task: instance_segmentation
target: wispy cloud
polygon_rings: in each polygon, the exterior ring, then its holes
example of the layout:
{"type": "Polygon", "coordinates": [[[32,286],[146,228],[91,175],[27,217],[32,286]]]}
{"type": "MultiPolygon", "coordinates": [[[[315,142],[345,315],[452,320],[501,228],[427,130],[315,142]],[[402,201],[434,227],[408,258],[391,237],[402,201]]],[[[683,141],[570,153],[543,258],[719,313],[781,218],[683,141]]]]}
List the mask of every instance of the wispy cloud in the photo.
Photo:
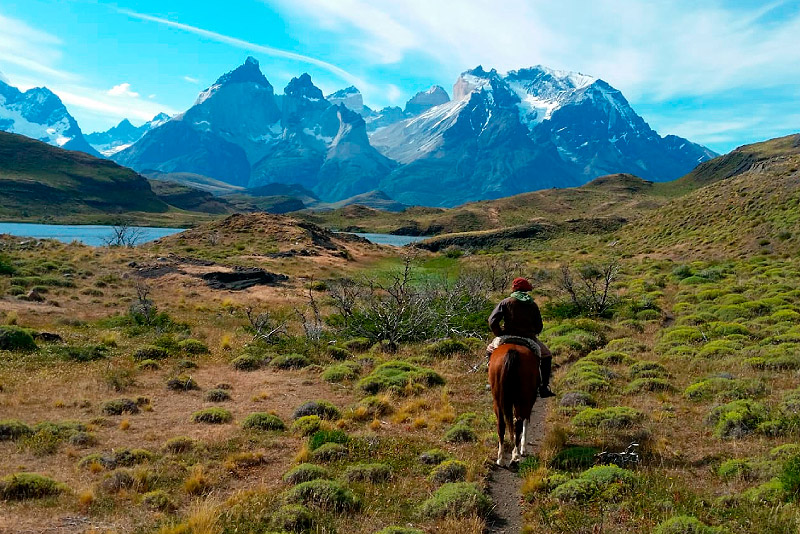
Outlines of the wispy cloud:
{"type": "Polygon", "coordinates": [[[143,122],[151,119],[160,112],[165,112],[171,115],[177,113],[173,109],[148,99],[141,99],[139,94],[131,91],[113,93],[79,85],[61,84],[50,87],[57,94],[70,110],[76,109],[81,111],[81,114],[86,114],[107,119],[121,120],[126,117],[134,122],[143,122]]]}
{"type": "Polygon", "coordinates": [[[122,83],[115,86],[110,89],[106,93],[111,96],[122,96],[134,98],[138,97],[139,93],[131,91],[131,87],[130,83],[122,83]]]}
{"type": "Polygon", "coordinates": [[[181,78],[186,81],[193,84],[197,84],[201,81],[199,79],[192,77],[188,76],[184,76],[181,78]]]}
{"type": "MultiPolygon", "coordinates": [[[[77,79],[75,75],[59,69],[55,66],[61,58],[62,54],[61,50],[62,42],[58,37],[31,27],[23,21],[13,18],[0,15],[0,63],[9,66],[14,66],[16,70],[21,70],[63,80],[77,79]]],[[[7,74],[12,75],[12,69],[7,68],[7,74]]]]}
{"type": "Polygon", "coordinates": [[[178,29],[242,49],[267,55],[299,61],[317,66],[333,74],[350,83],[364,85],[364,80],[331,63],[309,56],[290,51],[254,43],[194,26],[125,9],[120,9],[119,12],[137,19],[153,22],[178,29]]]}

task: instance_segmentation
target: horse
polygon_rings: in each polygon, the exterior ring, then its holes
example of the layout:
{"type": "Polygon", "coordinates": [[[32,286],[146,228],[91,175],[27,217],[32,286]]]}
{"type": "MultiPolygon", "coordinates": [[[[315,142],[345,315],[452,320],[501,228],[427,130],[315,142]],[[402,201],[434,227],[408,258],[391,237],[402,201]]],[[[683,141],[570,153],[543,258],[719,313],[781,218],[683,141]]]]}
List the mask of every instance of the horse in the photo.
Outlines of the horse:
{"type": "Polygon", "coordinates": [[[499,443],[497,466],[507,466],[504,455],[504,442],[506,426],[508,426],[514,446],[510,463],[517,463],[525,453],[528,424],[537,395],[540,380],[539,369],[540,353],[526,346],[508,343],[501,345],[492,352],[489,364],[489,377],[493,398],[494,410],[497,420],[497,428],[499,443]]]}

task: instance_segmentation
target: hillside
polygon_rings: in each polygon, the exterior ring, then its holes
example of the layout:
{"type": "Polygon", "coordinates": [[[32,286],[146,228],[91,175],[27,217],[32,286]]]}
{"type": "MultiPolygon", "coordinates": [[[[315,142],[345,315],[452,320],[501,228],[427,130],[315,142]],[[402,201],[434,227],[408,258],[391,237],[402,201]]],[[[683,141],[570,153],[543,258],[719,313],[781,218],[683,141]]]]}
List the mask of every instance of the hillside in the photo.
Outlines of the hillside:
{"type": "Polygon", "coordinates": [[[7,219],[33,219],[47,217],[52,220],[78,216],[123,214],[128,212],[163,213],[169,211],[170,207],[155,195],[146,179],[134,172],[109,161],[96,158],[82,152],[65,150],[19,135],[0,132],[0,217],[7,219]]]}

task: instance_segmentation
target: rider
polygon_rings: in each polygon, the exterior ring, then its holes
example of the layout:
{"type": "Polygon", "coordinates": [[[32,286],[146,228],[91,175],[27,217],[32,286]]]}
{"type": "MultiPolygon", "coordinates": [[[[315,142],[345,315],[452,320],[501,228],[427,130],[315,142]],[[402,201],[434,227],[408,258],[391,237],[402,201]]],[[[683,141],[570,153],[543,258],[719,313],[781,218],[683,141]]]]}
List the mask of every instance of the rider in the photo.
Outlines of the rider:
{"type": "Polygon", "coordinates": [[[549,387],[552,364],[552,353],[537,337],[543,329],[543,324],[540,310],[528,292],[532,291],[533,287],[527,279],[521,277],[513,279],[511,295],[496,306],[489,318],[489,326],[495,336],[517,336],[533,340],[538,346],[541,352],[540,365],[541,384],[539,390],[539,396],[543,398],[556,396],[549,387]]]}

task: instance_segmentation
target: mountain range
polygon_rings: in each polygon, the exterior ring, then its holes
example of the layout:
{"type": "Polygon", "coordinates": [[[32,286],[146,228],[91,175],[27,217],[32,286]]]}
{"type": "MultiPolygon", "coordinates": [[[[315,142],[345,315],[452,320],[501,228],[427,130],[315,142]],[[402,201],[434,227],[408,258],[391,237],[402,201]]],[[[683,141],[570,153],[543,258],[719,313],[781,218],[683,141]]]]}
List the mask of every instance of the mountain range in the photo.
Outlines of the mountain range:
{"type": "MultiPolygon", "coordinates": [[[[711,150],[674,135],[660,136],[634,111],[621,93],[599,78],[537,66],[503,74],[480,67],[462,73],[453,85],[452,100],[443,87],[435,86],[412,97],[403,108],[389,107],[376,111],[366,106],[358,89],[352,86],[325,96],[307,73],[292,79],[279,95],[250,56],[242,65],[224,75],[200,94],[192,107],[168,120],[163,114],[138,129],[126,120],[105,133],[69,137],[74,150],[81,140],[117,162],[143,173],[158,173],[167,180],[172,173],[187,173],[250,189],[274,183],[302,185],[328,203],[378,190],[407,205],[449,206],[547,188],[578,186],[606,173],[628,172],[652,181],[668,181],[684,175],[700,163],[716,156],[711,150]]],[[[57,140],[35,136],[52,143],[57,140]]]]}

